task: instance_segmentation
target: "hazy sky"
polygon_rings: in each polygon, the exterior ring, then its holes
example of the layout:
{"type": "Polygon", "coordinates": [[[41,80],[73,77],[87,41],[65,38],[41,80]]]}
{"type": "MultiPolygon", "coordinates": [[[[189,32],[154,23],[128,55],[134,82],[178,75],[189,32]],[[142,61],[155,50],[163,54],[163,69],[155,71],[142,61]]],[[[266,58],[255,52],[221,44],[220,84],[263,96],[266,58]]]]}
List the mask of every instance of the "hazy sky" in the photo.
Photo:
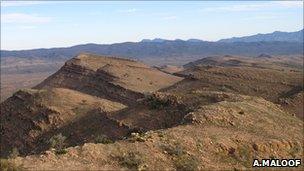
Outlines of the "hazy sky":
{"type": "Polygon", "coordinates": [[[184,39],[195,38],[210,41],[237,36],[251,35],[258,33],[269,33],[277,30],[282,31],[295,31],[303,29],[303,1],[271,1],[223,2],[219,1],[213,2],[183,2],[177,1],[165,2],[153,1],[131,2],[103,2],[99,1],[83,2],[79,1],[71,2],[47,1],[31,2],[27,1],[11,2],[5,2],[1,1],[1,49],[7,50],[58,47],[72,46],[77,44],[92,43],[106,44],[130,41],[139,41],[145,38],[184,39]]]}

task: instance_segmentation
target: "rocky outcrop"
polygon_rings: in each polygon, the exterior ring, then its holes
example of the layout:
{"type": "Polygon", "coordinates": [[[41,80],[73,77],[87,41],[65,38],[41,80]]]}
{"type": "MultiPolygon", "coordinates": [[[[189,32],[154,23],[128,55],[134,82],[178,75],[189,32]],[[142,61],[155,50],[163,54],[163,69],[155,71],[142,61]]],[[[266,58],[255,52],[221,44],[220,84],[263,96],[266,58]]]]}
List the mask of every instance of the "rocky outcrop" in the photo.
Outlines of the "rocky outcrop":
{"type": "MultiPolygon", "coordinates": [[[[90,112],[99,108],[99,111],[106,113],[124,108],[125,106],[121,104],[94,97],[71,90],[65,89],[56,89],[42,90],[28,89],[26,90],[20,90],[11,97],[1,104],[1,111],[0,115],[1,119],[1,156],[7,156],[13,148],[17,148],[22,155],[24,154],[37,153],[48,148],[48,140],[54,133],[59,132],[65,127],[75,122],[78,122],[85,118],[90,117],[93,122],[99,119],[110,121],[102,115],[97,115],[90,112]]],[[[107,124],[117,124],[112,122],[107,122],[107,124]]],[[[87,123],[87,125],[92,125],[93,123],[87,123]]],[[[97,125],[102,123],[94,123],[97,125]]]]}
{"type": "Polygon", "coordinates": [[[34,88],[38,89],[42,89],[56,87],[66,88],[76,90],[91,95],[100,97],[130,105],[135,103],[135,100],[143,97],[143,94],[126,89],[118,85],[113,84],[112,81],[116,79],[116,78],[101,70],[94,71],[94,70],[85,67],[80,65],[76,65],[74,62],[69,61],[58,71],[53,75],[41,83],[34,87],[34,88]]]}
{"type": "Polygon", "coordinates": [[[18,148],[19,152],[23,154],[30,152],[37,144],[37,137],[41,135],[44,132],[57,127],[64,122],[62,118],[60,113],[56,109],[50,108],[34,100],[35,97],[31,93],[24,91],[19,91],[10,98],[3,103],[1,105],[1,156],[5,156],[9,154],[12,148],[18,148]]]}
{"type": "Polygon", "coordinates": [[[51,131],[46,132],[37,138],[37,142],[43,142],[38,146],[32,149],[32,153],[39,153],[49,149],[49,145],[48,142],[53,135],[61,134],[66,137],[65,143],[67,147],[79,145],[90,142],[96,142],[96,138],[99,136],[105,136],[113,141],[117,140],[122,139],[126,137],[136,130],[136,128],[131,127],[108,116],[107,112],[105,112],[100,108],[98,109],[94,109],[85,116],[67,124],[57,129],[49,130],[51,131]]]}

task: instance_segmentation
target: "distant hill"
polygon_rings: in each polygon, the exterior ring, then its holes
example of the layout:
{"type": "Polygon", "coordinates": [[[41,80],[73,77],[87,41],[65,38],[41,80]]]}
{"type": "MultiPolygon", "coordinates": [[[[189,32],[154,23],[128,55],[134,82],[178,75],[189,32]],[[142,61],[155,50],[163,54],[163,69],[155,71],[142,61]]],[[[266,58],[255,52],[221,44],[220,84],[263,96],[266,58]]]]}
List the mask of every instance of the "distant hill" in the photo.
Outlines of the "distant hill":
{"type": "Polygon", "coordinates": [[[221,42],[261,42],[271,42],[275,41],[294,42],[303,42],[303,32],[304,30],[299,30],[301,31],[291,32],[284,32],[276,31],[272,33],[264,34],[258,34],[250,36],[240,37],[235,37],[226,39],[222,39],[217,42],[221,42]]]}
{"type": "Polygon", "coordinates": [[[199,59],[205,56],[214,55],[224,55],[228,54],[232,55],[255,56],[262,54],[262,53],[270,55],[286,55],[303,54],[303,30],[295,32],[281,32],[277,31],[269,34],[259,34],[251,36],[240,37],[236,37],[228,39],[223,39],[216,42],[209,42],[197,39],[180,40],[182,39],[168,40],[159,38],[151,39],[144,39],[139,42],[129,42],[110,44],[93,44],[93,43],[61,48],[38,49],[26,50],[15,50],[11,51],[5,50],[1,50],[1,57],[39,58],[55,60],[59,59],[64,60],[71,58],[82,52],[85,52],[98,54],[143,59],[165,59],[169,58],[172,59],[176,58],[186,60],[184,59],[190,59],[190,61],[185,61],[189,62],[194,59],[199,59]]]}
{"type": "MultiPolygon", "coordinates": [[[[154,38],[156,39],[144,39],[140,42],[147,42],[160,43],[168,41],[173,41],[171,40],[164,39],[158,38],[154,38]]],[[[178,39],[173,40],[175,41],[179,41],[194,42],[205,42],[203,40],[197,39],[190,39],[186,40],[178,39]]]]}
{"type": "Polygon", "coordinates": [[[1,57],[16,57],[27,58],[31,57],[47,59],[69,59],[82,52],[92,53],[106,55],[137,58],[138,59],[152,59],[171,58],[187,59],[194,58],[198,59],[210,55],[222,55],[229,54],[233,55],[256,56],[262,53],[273,55],[284,55],[303,54],[303,42],[235,42],[231,43],[221,42],[208,42],[193,40],[189,41],[177,40],[172,41],[154,42],[129,42],[106,45],[100,44],[86,44],[63,48],[37,49],[30,50],[8,51],[5,50],[1,51],[1,57]]]}
{"type": "Polygon", "coordinates": [[[140,59],[151,64],[149,60],[159,61],[159,59],[173,59],[173,61],[182,61],[183,64],[204,57],[212,55],[224,55],[228,54],[232,55],[251,56],[257,56],[261,54],[276,55],[286,55],[303,54],[303,30],[295,32],[281,32],[277,31],[269,34],[257,34],[257,35],[219,40],[218,42],[210,42],[197,39],[192,39],[184,40],[180,39],[170,40],[158,38],[152,39],[144,39],[139,42],[129,42],[110,44],[93,44],[93,43],[61,48],[38,49],[26,50],[15,50],[11,51],[5,50],[1,50],[1,57],[37,58],[48,60],[66,60],[71,58],[80,53],[85,52],[104,55],[116,56],[140,59]]]}
{"type": "Polygon", "coordinates": [[[249,67],[276,70],[280,71],[287,70],[285,71],[291,70],[295,71],[300,72],[303,70],[303,56],[296,56],[284,57],[272,56],[265,54],[260,54],[260,55],[253,58],[252,57],[230,56],[232,55],[218,56],[212,56],[203,58],[183,65],[184,68],[189,68],[199,66],[208,66],[208,67],[212,66],[233,67],[249,67]]]}

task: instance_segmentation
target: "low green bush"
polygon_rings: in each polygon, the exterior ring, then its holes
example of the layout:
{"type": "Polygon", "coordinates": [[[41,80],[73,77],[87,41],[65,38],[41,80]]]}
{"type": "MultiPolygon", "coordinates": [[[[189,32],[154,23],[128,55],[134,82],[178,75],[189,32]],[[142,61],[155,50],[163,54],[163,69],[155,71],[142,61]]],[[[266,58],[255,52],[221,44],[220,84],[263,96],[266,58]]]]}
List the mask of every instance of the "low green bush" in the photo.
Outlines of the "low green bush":
{"type": "Polygon", "coordinates": [[[164,144],[160,147],[164,150],[164,152],[170,155],[180,156],[181,155],[185,154],[185,152],[183,148],[184,147],[182,147],[179,145],[172,145],[168,144],[164,144]]]}
{"type": "Polygon", "coordinates": [[[66,137],[64,136],[60,133],[56,135],[54,135],[54,136],[50,138],[49,143],[50,144],[50,148],[54,148],[55,149],[55,153],[58,154],[64,154],[68,152],[66,150],[65,147],[66,144],[65,143],[66,137]]]}
{"type": "Polygon", "coordinates": [[[11,151],[9,157],[10,158],[15,158],[19,156],[20,154],[19,155],[19,151],[15,146],[11,151]]]}
{"type": "Polygon", "coordinates": [[[198,170],[199,163],[196,157],[188,154],[187,153],[182,146],[178,145],[163,144],[161,147],[164,151],[167,154],[173,157],[174,166],[175,166],[178,171],[193,171],[198,170]]]}
{"type": "Polygon", "coordinates": [[[0,159],[0,170],[3,171],[22,171],[25,169],[21,166],[19,166],[14,163],[9,161],[10,160],[4,159],[0,159]]]}
{"type": "Polygon", "coordinates": [[[138,170],[141,166],[143,163],[142,156],[138,154],[140,153],[130,152],[126,152],[128,153],[124,153],[122,156],[118,156],[118,158],[119,164],[130,169],[134,170],[138,170]]]}
{"type": "Polygon", "coordinates": [[[95,143],[99,143],[106,144],[114,143],[108,136],[101,134],[103,135],[98,135],[95,139],[95,143]]]}
{"type": "Polygon", "coordinates": [[[198,170],[198,166],[199,164],[198,160],[193,156],[189,155],[182,154],[184,155],[177,156],[174,160],[174,164],[177,170],[178,171],[194,171],[198,170]]]}

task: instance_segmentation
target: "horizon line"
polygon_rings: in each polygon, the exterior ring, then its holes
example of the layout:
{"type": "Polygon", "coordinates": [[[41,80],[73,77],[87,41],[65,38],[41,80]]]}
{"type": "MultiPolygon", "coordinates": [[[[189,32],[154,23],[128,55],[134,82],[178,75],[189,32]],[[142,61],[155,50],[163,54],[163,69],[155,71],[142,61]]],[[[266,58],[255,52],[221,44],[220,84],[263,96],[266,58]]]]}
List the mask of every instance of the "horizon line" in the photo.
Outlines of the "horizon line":
{"type": "MultiPolygon", "coordinates": [[[[145,38],[135,41],[126,41],[111,43],[107,43],[89,42],[85,43],[84,41],[83,43],[79,42],[78,44],[64,46],[56,47],[40,47],[42,48],[37,47],[26,49],[0,49],[0,51],[20,51],[35,50],[50,49],[65,48],[69,48],[77,46],[93,44],[98,45],[110,45],[126,43],[139,43],[143,41],[144,40],[151,40],[160,39],[166,41],[179,41],[177,40],[184,41],[188,41],[192,39],[198,40],[204,42],[208,42],[213,43],[218,42],[221,40],[229,39],[233,38],[248,37],[260,34],[264,35],[267,34],[271,34],[277,32],[290,33],[295,32],[304,31],[304,28],[301,29],[296,31],[279,31],[277,30],[272,32],[264,33],[258,33],[250,35],[245,36],[241,36],[235,37],[235,36],[227,38],[222,38],[214,41],[201,39],[197,38],[180,39],[178,38],[172,39],[168,39],[157,37],[151,39],[145,38]]],[[[156,42],[144,42],[147,43],[158,43],[156,42]]]]}

